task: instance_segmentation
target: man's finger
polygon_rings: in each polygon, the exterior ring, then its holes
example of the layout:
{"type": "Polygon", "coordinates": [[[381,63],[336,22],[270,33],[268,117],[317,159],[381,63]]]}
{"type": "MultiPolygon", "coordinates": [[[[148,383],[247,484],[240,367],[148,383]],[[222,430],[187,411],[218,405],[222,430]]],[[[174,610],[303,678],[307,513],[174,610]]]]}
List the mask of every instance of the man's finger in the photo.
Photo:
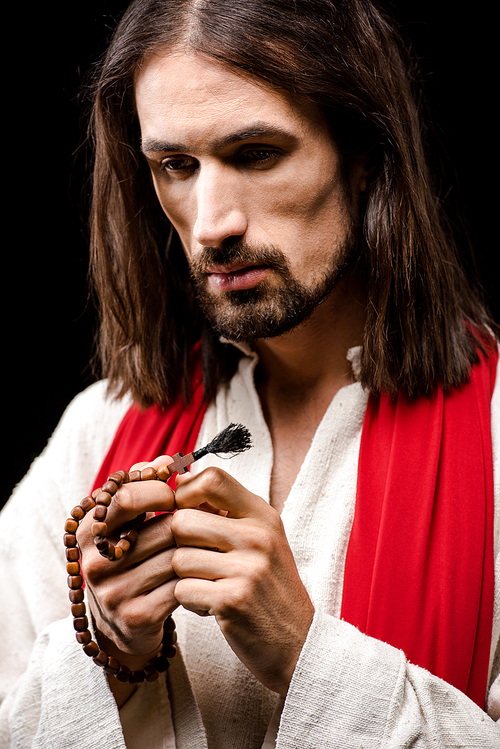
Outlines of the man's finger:
{"type": "Polygon", "coordinates": [[[131,466],[129,470],[131,471],[136,470],[141,470],[147,467],[153,467],[157,470],[173,462],[173,458],[168,455],[160,455],[152,461],[146,461],[138,462],[131,466]]]}
{"type": "Polygon", "coordinates": [[[138,527],[138,539],[136,543],[132,545],[126,556],[122,559],[127,561],[127,566],[138,565],[146,559],[153,556],[157,555],[165,550],[176,548],[176,543],[171,530],[171,522],[173,515],[169,513],[151,517],[138,527]]]}
{"type": "MultiPolygon", "coordinates": [[[[185,608],[201,616],[206,616],[215,614],[218,608],[219,598],[218,591],[215,586],[220,587],[222,582],[216,582],[205,580],[187,578],[179,580],[175,585],[174,594],[177,601],[185,608]]],[[[223,599],[224,589],[221,593],[223,599]]]]}
{"type": "Polygon", "coordinates": [[[212,581],[223,578],[228,577],[231,568],[228,564],[227,555],[216,551],[189,547],[182,547],[174,551],[172,559],[172,566],[175,573],[179,578],[194,578],[212,581]]]}
{"type": "Polygon", "coordinates": [[[126,483],[118,490],[112,498],[106,514],[106,522],[109,535],[130,521],[144,513],[163,512],[172,512],[176,509],[174,493],[168,485],[162,481],[151,480],[126,483]]]}
{"type": "Polygon", "coordinates": [[[220,468],[210,467],[197,474],[184,478],[178,482],[176,493],[176,504],[179,509],[196,508],[205,502],[216,508],[227,512],[229,517],[235,518],[252,517],[259,517],[272,511],[271,507],[261,498],[245,489],[239,482],[220,468]]]}
{"type": "Polygon", "coordinates": [[[216,548],[223,553],[235,548],[239,534],[237,526],[238,520],[233,518],[228,518],[210,513],[201,513],[197,510],[188,509],[180,510],[172,516],[172,524],[171,529],[177,545],[212,549],[216,548]]]}

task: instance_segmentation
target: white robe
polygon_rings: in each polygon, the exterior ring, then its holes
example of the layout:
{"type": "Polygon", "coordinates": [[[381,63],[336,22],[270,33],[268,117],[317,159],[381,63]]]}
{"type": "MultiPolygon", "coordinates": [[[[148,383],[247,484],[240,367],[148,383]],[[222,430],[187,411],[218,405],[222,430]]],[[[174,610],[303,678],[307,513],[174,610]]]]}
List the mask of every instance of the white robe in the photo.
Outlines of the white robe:
{"type": "MultiPolygon", "coordinates": [[[[168,673],[168,689],[162,681],[141,685],[119,714],[102,670],[83,654],[74,637],[69,611],[62,532],[71,508],[87,494],[115,432],[131,402],[107,399],[105,383],[97,383],[73,401],[42,456],[38,458],[3,512],[0,525],[0,690],[8,693],[0,711],[0,747],[57,749],[102,747],[164,749],[258,749],[263,745],[280,749],[435,747],[500,747],[500,713],[500,662],[494,660],[500,629],[500,385],[496,387],[492,405],[494,450],[496,586],[488,716],[459,691],[408,661],[400,650],[366,636],[339,618],[345,557],[354,511],[358,452],[367,396],[358,383],[340,389],[325,414],[283,509],[282,520],[301,576],[317,611],[295,670],[285,704],[250,675],[226,643],[213,618],[201,618],[180,608],[175,613],[180,648],[168,673]]],[[[228,462],[209,456],[193,466],[195,472],[210,464],[218,464],[251,490],[268,500],[273,455],[271,439],[254,385],[255,354],[241,359],[238,373],[208,409],[198,440],[200,446],[231,421],[241,421],[251,430],[256,447],[228,462]]],[[[137,455],[137,460],[152,460],[154,455],[137,455]]]]}

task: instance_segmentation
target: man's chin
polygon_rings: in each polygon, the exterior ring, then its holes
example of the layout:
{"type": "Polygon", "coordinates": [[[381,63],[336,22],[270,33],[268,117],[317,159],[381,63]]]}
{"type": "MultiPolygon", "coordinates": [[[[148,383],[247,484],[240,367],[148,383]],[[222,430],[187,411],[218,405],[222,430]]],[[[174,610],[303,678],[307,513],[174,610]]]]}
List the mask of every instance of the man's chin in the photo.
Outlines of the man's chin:
{"type": "Polygon", "coordinates": [[[283,308],[273,303],[268,305],[260,303],[250,302],[244,303],[240,297],[237,304],[218,304],[215,308],[202,304],[202,309],[212,328],[217,335],[231,342],[251,344],[260,339],[272,339],[286,334],[306,320],[312,313],[316,305],[309,307],[303,307],[296,309],[288,309],[285,313],[283,308]]]}

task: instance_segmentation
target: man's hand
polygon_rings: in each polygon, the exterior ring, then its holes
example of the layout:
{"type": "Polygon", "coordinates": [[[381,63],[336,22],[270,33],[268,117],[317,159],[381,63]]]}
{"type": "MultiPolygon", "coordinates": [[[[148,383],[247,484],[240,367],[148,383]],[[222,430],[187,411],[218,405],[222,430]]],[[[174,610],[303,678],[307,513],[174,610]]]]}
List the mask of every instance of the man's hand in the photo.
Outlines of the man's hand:
{"type": "Polygon", "coordinates": [[[249,670],[266,686],[282,695],[286,695],[292,674],[312,620],[314,608],[298,573],[279,514],[261,498],[251,493],[225,472],[216,468],[209,468],[196,475],[179,476],[175,502],[179,509],[172,519],[171,529],[178,547],[171,559],[172,566],[179,579],[175,586],[175,597],[184,607],[201,615],[213,615],[232,649],[249,670]]]}
{"type": "MultiPolygon", "coordinates": [[[[82,571],[86,584],[88,601],[99,632],[99,642],[105,651],[133,669],[142,668],[149,659],[155,656],[161,646],[164,621],[178,605],[173,592],[177,581],[172,566],[175,544],[171,531],[172,514],[154,516],[155,511],[172,512],[175,508],[174,493],[164,482],[152,480],[124,484],[115,495],[108,509],[106,520],[110,537],[121,529],[123,525],[144,512],[148,513],[146,521],[140,526],[136,543],[119,560],[110,562],[99,554],[94,545],[91,530],[93,513],[89,512],[80,525],[77,536],[82,556],[82,571]]],[[[163,456],[162,466],[172,460],[167,456],[163,456]]],[[[131,470],[150,464],[141,463],[133,466],[131,470]]]]}

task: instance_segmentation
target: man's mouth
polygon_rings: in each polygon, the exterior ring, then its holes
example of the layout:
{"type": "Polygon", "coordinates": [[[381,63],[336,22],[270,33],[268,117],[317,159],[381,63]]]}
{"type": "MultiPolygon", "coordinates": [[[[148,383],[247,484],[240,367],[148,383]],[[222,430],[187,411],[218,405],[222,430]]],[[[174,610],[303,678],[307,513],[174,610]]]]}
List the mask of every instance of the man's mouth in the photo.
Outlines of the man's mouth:
{"type": "Polygon", "coordinates": [[[266,278],[270,271],[270,267],[263,265],[251,265],[239,263],[235,263],[227,265],[213,265],[208,267],[205,272],[210,286],[217,291],[234,291],[252,288],[266,278]]]}

